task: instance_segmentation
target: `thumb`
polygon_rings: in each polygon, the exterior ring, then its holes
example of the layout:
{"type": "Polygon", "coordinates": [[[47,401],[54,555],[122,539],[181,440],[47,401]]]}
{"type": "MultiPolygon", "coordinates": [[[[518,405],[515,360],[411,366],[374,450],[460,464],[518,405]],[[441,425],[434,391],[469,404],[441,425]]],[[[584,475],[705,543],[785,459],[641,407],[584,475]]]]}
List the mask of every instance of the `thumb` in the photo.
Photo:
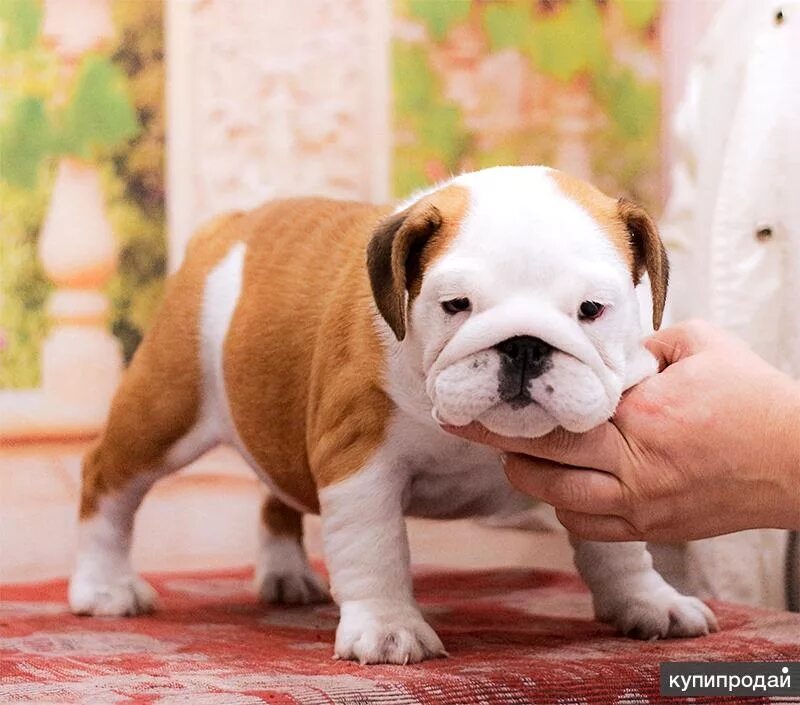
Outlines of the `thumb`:
{"type": "Polygon", "coordinates": [[[657,359],[661,370],[681,360],[697,354],[715,345],[724,334],[722,331],[709,324],[702,321],[688,321],[660,331],[644,341],[644,345],[657,359]]]}

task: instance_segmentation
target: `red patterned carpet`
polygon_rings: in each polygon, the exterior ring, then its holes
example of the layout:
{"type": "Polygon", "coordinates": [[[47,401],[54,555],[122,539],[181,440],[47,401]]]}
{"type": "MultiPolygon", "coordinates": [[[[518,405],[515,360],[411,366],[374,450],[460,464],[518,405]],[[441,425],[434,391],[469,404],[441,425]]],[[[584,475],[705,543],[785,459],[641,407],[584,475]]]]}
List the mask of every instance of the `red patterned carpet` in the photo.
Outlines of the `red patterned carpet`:
{"type": "MultiPolygon", "coordinates": [[[[589,597],[577,579],[565,575],[526,571],[449,573],[418,571],[416,585],[421,604],[451,654],[450,658],[405,667],[360,665],[330,660],[337,614],[332,605],[309,608],[266,608],[253,602],[246,571],[158,576],[152,580],[162,596],[161,608],[155,615],[131,619],[74,618],[65,610],[65,582],[0,587],[0,703],[211,705],[238,705],[306,703],[363,705],[370,703],[428,704],[433,703],[575,705],[602,703],[633,705],[668,702],[657,695],[659,662],[670,660],[800,660],[800,616],[716,604],[723,631],[706,638],[644,643],[615,637],[610,629],[591,620],[589,597]]],[[[726,698],[724,703],[769,702],[766,698],[726,698]]]]}

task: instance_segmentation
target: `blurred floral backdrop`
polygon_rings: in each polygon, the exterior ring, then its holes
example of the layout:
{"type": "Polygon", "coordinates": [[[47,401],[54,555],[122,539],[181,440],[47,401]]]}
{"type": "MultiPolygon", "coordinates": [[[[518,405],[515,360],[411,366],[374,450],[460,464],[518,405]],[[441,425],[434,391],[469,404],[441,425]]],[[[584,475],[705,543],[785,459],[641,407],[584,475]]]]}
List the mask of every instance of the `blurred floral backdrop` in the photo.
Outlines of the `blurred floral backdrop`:
{"type": "Polygon", "coordinates": [[[393,184],[397,196],[457,172],[501,164],[543,163],[559,167],[591,180],[609,193],[624,193],[652,207],[658,204],[660,90],[659,85],[658,0],[422,0],[397,0],[393,54],[395,146],[393,184]]]}
{"type": "Polygon", "coordinates": [[[111,47],[83,55],[74,75],[66,82],[58,59],[43,37],[44,7],[40,0],[0,0],[0,388],[36,387],[40,375],[38,350],[47,331],[45,303],[51,288],[40,267],[36,249],[38,235],[50,197],[57,158],[70,155],[100,166],[107,212],[118,240],[119,263],[107,292],[111,301],[110,327],[120,341],[127,359],[132,355],[160,295],[165,268],[163,45],[163,21],[161,0],[138,2],[115,0],[110,4],[117,37],[111,47]]]}
{"type": "MultiPolygon", "coordinates": [[[[512,163],[548,163],[589,179],[612,194],[625,193],[657,210],[659,198],[659,0],[348,0],[342,3],[305,0],[294,18],[314,14],[314,40],[352,51],[346,81],[367,85],[370,44],[362,33],[375,2],[385,2],[392,12],[391,63],[392,126],[384,141],[391,165],[389,191],[398,196],[462,170],[512,163]]],[[[108,0],[115,31],[111,43],[85,54],[68,80],[44,28],[46,0],[0,0],[0,389],[37,387],[40,379],[39,353],[49,325],[45,306],[53,290],[38,261],[37,244],[60,158],[74,157],[99,167],[105,205],[118,245],[117,270],[105,289],[111,304],[107,325],[129,360],[160,299],[166,268],[165,200],[164,0],[108,0]]],[[[305,176],[327,168],[320,150],[329,143],[358,144],[351,112],[364,106],[341,108],[335,97],[342,89],[308,74],[307,32],[291,28],[294,19],[250,0],[207,0],[189,5],[200,40],[192,49],[203,70],[191,77],[201,105],[234,115],[244,92],[272,112],[249,123],[227,122],[195,151],[211,153],[203,167],[247,176],[254,192],[282,193],[286,190],[258,181],[263,171],[251,162],[269,159],[272,150],[284,148],[283,160],[305,160],[305,176]],[[264,120],[314,112],[309,97],[328,100],[329,123],[302,122],[306,130],[320,133],[307,153],[295,154],[290,146],[291,126],[284,126],[263,142],[252,136],[265,131],[264,120]],[[239,92],[212,103],[205,96],[221,80],[239,92]],[[263,41],[272,28],[280,60],[264,57],[263,41]],[[243,54],[233,79],[228,59],[243,54]],[[257,27],[257,39],[247,36],[248,27],[257,27]]],[[[362,164],[338,164],[336,174],[346,173],[352,183],[362,164]]],[[[96,8],[101,0],[49,0],[53,3],[80,3],[96,8]]],[[[290,188],[301,187],[308,179],[297,179],[290,188]]]]}

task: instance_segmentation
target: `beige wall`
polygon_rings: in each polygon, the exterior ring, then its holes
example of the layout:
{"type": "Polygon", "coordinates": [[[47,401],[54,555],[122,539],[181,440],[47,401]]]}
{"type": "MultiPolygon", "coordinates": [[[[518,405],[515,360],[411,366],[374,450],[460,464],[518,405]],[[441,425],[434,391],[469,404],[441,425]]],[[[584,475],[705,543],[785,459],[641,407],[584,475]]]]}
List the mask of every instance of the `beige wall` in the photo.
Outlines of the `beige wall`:
{"type": "Polygon", "coordinates": [[[368,0],[221,0],[168,0],[168,69],[169,131],[169,210],[172,265],[177,264],[186,239],[197,224],[222,211],[253,206],[269,198],[311,193],[341,198],[383,200],[388,194],[388,69],[389,3],[368,0]]]}

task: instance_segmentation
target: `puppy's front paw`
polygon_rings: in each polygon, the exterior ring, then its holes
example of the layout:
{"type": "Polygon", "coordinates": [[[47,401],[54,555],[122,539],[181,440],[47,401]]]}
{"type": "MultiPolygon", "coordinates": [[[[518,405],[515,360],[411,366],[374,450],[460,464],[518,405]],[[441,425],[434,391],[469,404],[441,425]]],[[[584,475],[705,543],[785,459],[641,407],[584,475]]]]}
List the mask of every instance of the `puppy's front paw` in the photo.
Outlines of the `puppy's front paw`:
{"type": "Polygon", "coordinates": [[[397,600],[374,599],[343,602],[341,606],[340,622],[336,633],[335,658],[356,660],[363,664],[391,663],[398,664],[416,663],[425,659],[447,655],[442,643],[432,628],[427,624],[418,610],[413,604],[397,600]]]}
{"type": "Polygon", "coordinates": [[[134,574],[124,575],[112,578],[98,578],[85,573],[77,572],[69,582],[68,599],[70,609],[74,614],[100,616],[133,616],[153,611],[157,600],[157,593],[148,583],[134,574]]]}
{"type": "Polygon", "coordinates": [[[598,619],[614,624],[626,636],[647,640],[654,639],[703,636],[718,630],[717,620],[710,608],[697,598],[680,594],[669,585],[653,593],[627,596],[606,605],[597,605],[596,610],[598,619]]]}

